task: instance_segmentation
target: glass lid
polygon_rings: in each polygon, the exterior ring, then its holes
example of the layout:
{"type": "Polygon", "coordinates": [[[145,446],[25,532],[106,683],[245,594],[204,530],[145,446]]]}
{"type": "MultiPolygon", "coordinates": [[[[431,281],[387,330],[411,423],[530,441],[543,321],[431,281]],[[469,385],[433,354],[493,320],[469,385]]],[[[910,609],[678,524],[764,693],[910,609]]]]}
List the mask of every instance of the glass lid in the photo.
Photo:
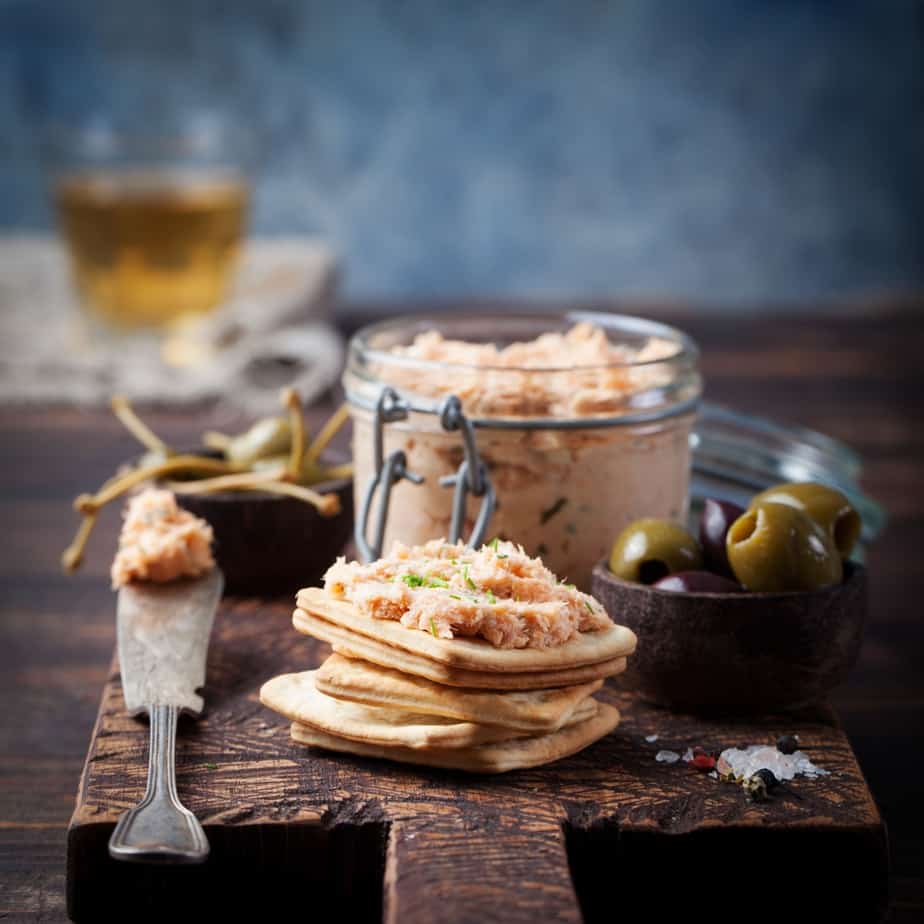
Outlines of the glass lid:
{"type": "Polygon", "coordinates": [[[862,540],[868,543],[882,531],[886,521],[886,514],[882,507],[862,492],[858,483],[862,468],[860,457],[844,444],[813,430],[786,426],[767,419],[747,415],[708,402],[702,404],[691,442],[693,465],[691,492],[691,512],[695,515],[706,497],[719,497],[745,506],[754,494],[772,485],[784,482],[818,481],[836,488],[845,494],[860,514],[863,524],[862,540]]]}

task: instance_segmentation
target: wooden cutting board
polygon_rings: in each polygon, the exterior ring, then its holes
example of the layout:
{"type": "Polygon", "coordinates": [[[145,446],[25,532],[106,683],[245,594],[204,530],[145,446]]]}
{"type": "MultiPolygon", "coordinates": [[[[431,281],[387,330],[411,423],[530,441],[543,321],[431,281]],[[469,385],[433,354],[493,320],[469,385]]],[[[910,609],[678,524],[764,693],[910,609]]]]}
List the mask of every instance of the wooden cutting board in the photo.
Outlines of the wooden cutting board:
{"type": "Polygon", "coordinates": [[[274,674],[317,666],[329,650],[290,629],[291,603],[225,599],[216,619],[209,657],[205,715],[197,722],[182,720],[177,744],[178,788],[182,799],[204,824],[213,852],[203,867],[150,867],[109,860],[106,843],[119,815],[141,798],[146,778],[147,727],[125,714],[116,663],[105,688],[68,834],[68,913],[77,921],[145,919],[206,921],[267,920],[275,913],[321,922],[331,915],[349,922],[470,922],[608,921],[625,915],[688,918],[741,915],[741,920],[832,918],[876,920],[885,906],[888,863],[885,829],[852,750],[832,711],[828,707],[758,720],[708,720],[661,710],[612,689],[600,694],[620,707],[624,719],[616,732],[583,753],[544,768],[489,777],[423,769],[310,750],[290,742],[287,721],[262,707],[256,694],[262,682],[274,674]],[[740,787],[713,780],[686,765],[655,762],[656,751],[700,745],[708,749],[774,741],[779,734],[796,732],[812,760],[832,774],[815,780],[799,779],[769,803],[751,804],[740,787]]]}

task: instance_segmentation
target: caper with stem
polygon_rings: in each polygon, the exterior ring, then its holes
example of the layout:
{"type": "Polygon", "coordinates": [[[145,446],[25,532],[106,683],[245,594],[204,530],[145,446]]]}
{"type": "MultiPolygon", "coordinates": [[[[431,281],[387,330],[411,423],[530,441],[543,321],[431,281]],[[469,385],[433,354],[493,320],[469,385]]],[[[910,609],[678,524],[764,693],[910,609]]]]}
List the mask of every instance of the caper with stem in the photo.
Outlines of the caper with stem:
{"type": "MultiPolygon", "coordinates": [[[[306,455],[302,461],[301,472],[295,483],[311,485],[322,482],[351,476],[353,471],[352,463],[343,463],[331,466],[324,466],[317,462],[309,460],[306,455]]],[[[250,468],[255,472],[269,472],[284,469],[289,461],[288,453],[257,459],[250,468]]]]}
{"type": "Polygon", "coordinates": [[[243,433],[231,437],[223,449],[226,458],[231,461],[245,465],[251,465],[258,460],[289,452],[292,440],[292,430],[288,417],[274,416],[259,420],[243,433]]]}
{"type": "Polygon", "coordinates": [[[203,442],[209,449],[219,449],[224,458],[217,459],[205,455],[179,454],[150,430],[136,414],[126,398],[118,396],[112,402],[113,411],[119,419],[147,449],[142,461],[119,472],[105,482],[95,494],[82,494],[75,500],[75,509],[83,516],[75,538],[62,556],[62,563],[67,572],[78,568],[101,507],[130,490],[148,481],[163,480],[168,476],[192,480],[168,482],[168,486],[177,493],[201,494],[232,490],[269,492],[295,498],[313,505],[324,516],[335,516],[340,510],[340,498],[334,491],[322,494],[310,488],[312,484],[351,475],[353,466],[346,464],[327,467],[320,462],[321,453],[348,417],[347,405],[341,406],[325,424],[315,439],[308,446],[300,399],[294,389],[283,389],[281,400],[289,416],[263,419],[237,438],[213,432],[204,433],[203,442]],[[269,470],[259,471],[259,459],[272,457],[269,470]]]}

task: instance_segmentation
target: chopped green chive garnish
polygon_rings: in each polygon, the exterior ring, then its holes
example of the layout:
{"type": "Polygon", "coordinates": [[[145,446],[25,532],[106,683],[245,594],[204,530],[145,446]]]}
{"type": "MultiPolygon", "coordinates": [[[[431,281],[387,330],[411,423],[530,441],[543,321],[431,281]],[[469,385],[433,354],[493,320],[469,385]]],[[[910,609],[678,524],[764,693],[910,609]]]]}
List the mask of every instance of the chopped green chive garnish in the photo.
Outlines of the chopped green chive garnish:
{"type": "Polygon", "coordinates": [[[431,616],[429,623],[431,632],[434,637],[438,637],[436,626],[434,619],[431,616]]]}
{"type": "Polygon", "coordinates": [[[463,576],[466,583],[469,588],[474,590],[477,586],[471,578],[469,574],[469,567],[466,563],[463,568],[463,576]]]}
{"type": "Polygon", "coordinates": [[[413,573],[409,573],[402,576],[401,580],[409,587],[438,587],[445,588],[449,586],[448,582],[444,579],[437,576],[423,576],[413,573]]]}
{"type": "Polygon", "coordinates": [[[497,600],[495,595],[489,588],[486,593],[488,599],[490,604],[496,604],[497,600]]]}
{"type": "Polygon", "coordinates": [[[217,770],[218,768],[218,764],[213,762],[209,762],[205,764],[205,766],[208,770],[217,770]]]}
{"type": "Polygon", "coordinates": [[[557,514],[567,505],[568,501],[567,497],[559,497],[551,506],[540,513],[540,524],[542,525],[546,524],[549,520],[557,514]]]}
{"type": "Polygon", "coordinates": [[[459,595],[455,594],[450,594],[449,596],[453,599],[461,601],[463,600],[463,597],[459,595]]]}
{"type": "Polygon", "coordinates": [[[591,613],[594,613],[595,611],[589,600],[584,600],[585,605],[591,613]]]}
{"type": "Polygon", "coordinates": [[[495,536],[489,544],[492,549],[497,553],[498,547],[498,541],[499,543],[498,537],[495,536]]]}

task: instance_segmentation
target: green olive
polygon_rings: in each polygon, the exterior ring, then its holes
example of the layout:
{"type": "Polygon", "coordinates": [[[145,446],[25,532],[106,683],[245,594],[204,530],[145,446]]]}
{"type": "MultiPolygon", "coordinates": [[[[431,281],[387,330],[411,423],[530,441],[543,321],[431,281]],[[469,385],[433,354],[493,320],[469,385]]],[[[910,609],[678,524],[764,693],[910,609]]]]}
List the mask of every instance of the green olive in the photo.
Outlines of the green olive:
{"type": "Polygon", "coordinates": [[[626,580],[651,584],[672,573],[683,571],[696,571],[702,568],[702,552],[696,539],[681,527],[671,522],[654,519],[641,519],[630,524],[621,532],[613,547],[609,561],[610,570],[617,576],[626,580]]]}
{"type": "Polygon", "coordinates": [[[816,589],[841,582],[843,569],[842,560],[831,536],[804,512],[792,506],[768,501],[753,506],[736,520],[727,531],[726,548],[730,565],[735,576],[748,590],[762,592],[805,591],[816,589]]]}
{"type": "Polygon", "coordinates": [[[854,548],[861,531],[861,518],[845,495],[834,489],[821,484],[808,482],[783,484],[772,487],[754,497],[751,503],[752,507],[767,502],[788,505],[804,512],[830,534],[842,558],[846,559],[854,548]]]}
{"type": "Polygon", "coordinates": [[[232,438],[225,451],[226,458],[230,461],[244,465],[252,465],[256,460],[288,452],[291,445],[291,427],[288,419],[284,417],[268,417],[258,421],[246,431],[232,438]]]}

